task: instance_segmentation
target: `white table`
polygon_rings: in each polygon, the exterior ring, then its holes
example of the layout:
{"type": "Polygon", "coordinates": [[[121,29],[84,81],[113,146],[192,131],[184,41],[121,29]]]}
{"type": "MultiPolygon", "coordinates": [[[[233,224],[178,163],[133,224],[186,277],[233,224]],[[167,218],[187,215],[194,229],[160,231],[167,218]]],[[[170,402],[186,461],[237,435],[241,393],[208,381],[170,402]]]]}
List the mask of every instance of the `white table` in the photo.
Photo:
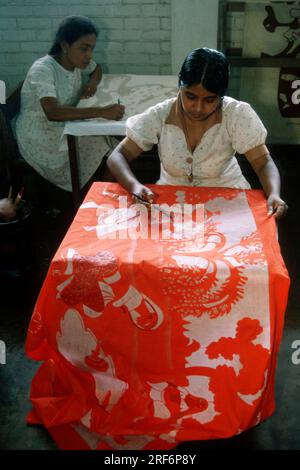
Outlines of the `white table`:
{"type": "Polygon", "coordinates": [[[119,102],[125,106],[125,114],[122,121],[112,121],[100,118],[66,122],[63,133],[67,138],[71,172],[73,199],[76,207],[80,201],[80,186],[77,171],[77,162],[76,137],[80,136],[97,135],[109,135],[122,136],[126,135],[126,121],[128,117],[144,112],[147,108],[172,97],[176,96],[178,89],[177,85],[178,77],[174,76],[131,75],[129,74],[118,75],[112,74],[104,74],[96,95],[88,99],[82,100],[78,103],[78,107],[85,107],[104,106],[119,102]]]}

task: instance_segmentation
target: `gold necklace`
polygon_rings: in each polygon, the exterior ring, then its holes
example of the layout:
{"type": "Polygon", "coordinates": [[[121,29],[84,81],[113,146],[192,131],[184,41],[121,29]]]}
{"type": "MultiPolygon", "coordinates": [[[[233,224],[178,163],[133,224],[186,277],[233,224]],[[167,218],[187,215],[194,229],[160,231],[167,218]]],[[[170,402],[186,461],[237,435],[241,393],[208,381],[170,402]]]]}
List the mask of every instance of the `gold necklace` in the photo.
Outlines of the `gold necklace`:
{"type": "MultiPolygon", "coordinates": [[[[189,137],[188,128],[186,124],[184,113],[183,105],[182,104],[181,97],[179,94],[180,108],[180,115],[181,121],[183,128],[183,132],[184,132],[188,150],[193,156],[192,146],[191,146],[189,137]]],[[[187,163],[190,164],[190,171],[188,175],[187,174],[189,182],[193,182],[194,177],[193,172],[193,157],[189,157],[185,159],[187,163]]],[[[221,98],[219,103],[215,110],[210,114],[212,114],[221,109],[222,105],[223,98],[221,98]]],[[[204,134],[206,132],[207,128],[204,130],[204,134]]]]}
{"type": "MultiPolygon", "coordinates": [[[[190,142],[188,130],[185,119],[184,112],[181,100],[181,97],[179,97],[180,101],[180,115],[184,133],[188,150],[189,150],[190,154],[193,154],[192,148],[190,142]]],[[[190,183],[191,182],[192,183],[194,178],[193,171],[193,157],[187,157],[186,160],[187,163],[190,164],[190,170],[187,176],[190,183]]]]}

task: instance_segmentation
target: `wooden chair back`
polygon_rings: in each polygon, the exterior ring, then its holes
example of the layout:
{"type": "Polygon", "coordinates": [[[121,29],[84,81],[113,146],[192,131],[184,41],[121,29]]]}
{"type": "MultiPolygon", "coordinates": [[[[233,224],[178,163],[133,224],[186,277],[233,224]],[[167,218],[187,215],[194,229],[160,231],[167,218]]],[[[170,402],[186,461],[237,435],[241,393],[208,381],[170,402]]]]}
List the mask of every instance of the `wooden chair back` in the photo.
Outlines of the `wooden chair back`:
{"type": "Polygon", "coordinates": [[[25,170],[26,164],[21,163],[20,155],[19,153],[17,144],[12,129],[12,120],[18,113],[20,109],[20,95],[22,84],[22,82],[7,99],[5,104],[0,104],[0,171],[4,178],[6,185],[13,186],[16,181],[19,181],[20,178],[19,173],[22,166],[25,170]]]}

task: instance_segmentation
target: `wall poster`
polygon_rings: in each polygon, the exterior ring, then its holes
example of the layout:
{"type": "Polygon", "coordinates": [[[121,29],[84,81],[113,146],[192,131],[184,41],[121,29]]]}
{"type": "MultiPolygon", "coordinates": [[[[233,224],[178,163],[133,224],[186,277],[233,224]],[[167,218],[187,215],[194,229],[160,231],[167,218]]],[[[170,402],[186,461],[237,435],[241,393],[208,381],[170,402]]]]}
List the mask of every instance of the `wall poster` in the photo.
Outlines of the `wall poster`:
{"type": "Polygon", "coordinates": [[[241,74],[241,80],[240,99],[249,102],[257,112],[263,121],[269,132],[268,143],[279,143],[300,144],[300,1],[276,1],[267,3],[257,2],[246,3],[243,56],[249,58],[286,58],[299,59],[299,67],[291,67],[273,68],[269,67],[251,68],[243,68],[241,74]]]}

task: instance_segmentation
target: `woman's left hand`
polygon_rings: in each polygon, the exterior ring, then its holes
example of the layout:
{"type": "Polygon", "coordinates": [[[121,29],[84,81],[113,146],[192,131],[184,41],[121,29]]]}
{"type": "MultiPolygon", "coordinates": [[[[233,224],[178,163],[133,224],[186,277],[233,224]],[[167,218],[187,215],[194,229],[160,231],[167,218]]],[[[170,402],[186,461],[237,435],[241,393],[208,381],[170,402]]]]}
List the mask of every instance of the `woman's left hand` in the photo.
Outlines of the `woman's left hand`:
{"type": "Polygon", "coordinates": [[[87,99],[93,96],[96,92],[98,83],[92,80],[90,80],[84,87],[82,91],[81,99],[87,99]]]}
{"type": "Polygon", "coordinates": [[[267,202],[268,208],[268,215],[274,215],[276,219],[278,219],[285,215],[288,209],[288,207],[286,203],[277,195],[273,195],[271,194],[268,198],[267,202]]]}

